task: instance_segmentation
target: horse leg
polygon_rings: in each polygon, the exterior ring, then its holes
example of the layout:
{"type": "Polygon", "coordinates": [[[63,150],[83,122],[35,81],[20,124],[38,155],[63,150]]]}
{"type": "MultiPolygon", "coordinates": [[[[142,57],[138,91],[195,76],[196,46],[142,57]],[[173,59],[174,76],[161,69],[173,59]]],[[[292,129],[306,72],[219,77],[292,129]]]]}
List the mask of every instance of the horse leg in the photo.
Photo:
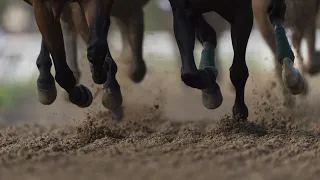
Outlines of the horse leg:
{"type": "Polygon", "coordinates": [[[174,32],[180,53],[181,58],[182,62],[181,73],[181,78],[184,83],[188,86],[202,90],[202,89],[206,89],[212,86],[215,82],[215,71],[211,68],[202,69],[198,70],[195,64],[193,50],[194,52],[195,36],[195,23],[197,19],[197,15],[190,11],[187,7],[186,1],[179,1],[169,0],[172,8],[174,20],[174,32]]]}
{"type": "MultiPolygon", "coordinates": [[[[234,56],[232,65],[230,68],[230,77],[233,84],[235,88],[236,92],[235,102],[233,108],[233,115],[237,120],[242,119],[246,119],[248,116],[248,109],[246,105],[244,100],[245,86],[247,79],[249,75],[248,69],[246,63],[246,57],[245,59],[247,45],[249,37],[250,36],[253,24],[253,14],[252,10],[251,3],[246,3],[242,8],[238,8],[237,12],[235,13],[233,21],[231,23],[231,33],[232,43],[234,51],[234,56]]],[[[248,2],[250,1],[245,1],[248,2]]]]}
{"type": "Polygon", "coordinates": [[[308,74],[313,75],[315,75],[320,72],[320,53],[318,50],[317,52],[315,47],[316,37],[316,16],[309,17],[314,19],[310,20],[310,25],[309,23],[305,33],[308,50],[308,57],[306,63],[305,68],[308,74]]]}
{"type": "Polygon", "coordinates": [[[114,119],[123,119],[123,114],[121,105],[123,101],[120,86],[116,79],[117,66],[112,57],[108,46],[107,39],[108,32],[110,24],[110,17],[111,9],[113,4],[113,0],[98,0],[84,1],[82,0],[78,2],[85,13],[86,18],[89,28],[89,35],[87,55],[89,60],[92,64],[92,69],[93,79],[95,83],[99,84],[103,83],[104,89],[102,99],[102,103],[107,109],[111,110],[114,119]]]}
{"type": "Polygon", "coordinates": [[[110,18],[106,20],[107,15],[109,18],[112,4],[113,4],[113,0],[79,0],[78,2],[82,10],[85,14],[86,20],[89,27],[89,34],[87,48],[87,57],[90,63],[90,67],[93,81],[97,84],[103,84],[107,79],[108,67],[104,68],[104,60],[107,54],[108,45],[107,44],[107,33],[110,23],[110,18]],[[109,9],[106,11],[107,8],[111,8],[109,9]]]}
{"type": "Polygon", "coordinates": [[[120,55],[119,59],[125,63],[126,65],[130,63],[132,56],[132,50],[130,47],[129,39],[129,35],[128,18],[130,17],[124,16],[117,16],[115,19],[116,22],[121,34],[122,44],[122,51],[120,55]]]}
{"type": "Polygon", "coordinates": [[[66,6],[63,11],[61,15],[61,25],[64,39],[65,47],[67,58],[67,62],[74,75],[76,79],[77,84],[79,83],[81,74],[78,66],[77,55],[77,35],[74,23],[73,22],[71,8],[68,6],[66,6]]]}
{"type": "Polygon", "coordinates": [[[42,38],[41,44],[41,48],[40,53],[37,59],[36,63],[39,71],[39,75],[37,81],[37,90],[38,98],[39,102],[40,102],[45,105],[49,105],[53,103],[55,100],[57,96],[57,90],[55,84],[55,80],[50,72],[52,64],[49,51],[43,39],[42,38]]]}
{"type": "MultiPolygon", "coordinates": [[[[207,23],[202,14],[199,19],[196,23],[196,34],[197,38],[200,42],[202,44],[203,48],[201,55],[200,66],[199,64],[199,69],[211,69],[212,72],[214,72],[214,77],[217,78],[218,74],[218,72],[216,68],[215,59],[215,49],[217,45],[217,38],[215,30],[207,23]]],[[[215,82],[214,82],[211,87],[202,90],[202,101],[204,106],[209,109],[215,109],[219,107],[222,103],[223,99],[219,85],[215,82]]]]}
{"type": "Polygon", "coordinates": [[[138,83],[142,81],[146,73],[146,67],[145,63],[143,59],[143,46],[144,28],[144,24],[143,9],[138,9],[140,10],[135,11],[129,16],[124,16],[120,18],[122,22],[122,26],[120,26],[121,31],[123,35],[126,34],[125,37],[127,41],[128,41],[130,46],[125,46],[129,51],[131,53],[129,69],[129,76],[132,81],[136,83],[138,83]]]}
{"type": "Polygon", "coordinates": [[[56,72],[55,78],[58,84],[64,89],[68,92],[70,101],[74,104],[80,107],[87,107],[91,105],[92,101],[92,95],[89,89],[82,85],[76,85],[76,80],[72,72],[68,66],[66,62],[66,57],[64,49],[63,37],[61,27],[59,20],[55,20],[51,9],[47,2],[39,1],[35,1],[33,4],[35,18],[40,31],[49,51],[52,56],[53,61],[56,72]]]}
{"type": "Polygon", "coordinates": [[[295,104],[295,97],[290,94],[288,90],[284,87],[284,84],[282,80],[282,69],[281,64],[279,64],[277,59],[276,56],[276,49],[275,36],[274,31],[270,22],[268,18],[268,15],[265,9],[267,5],[266,2],[258,0],[253,0],[252,3],[254,15],[257,25],[258,23],[259,30],[263,38],[268,46],[272,52],[273,56],[274,55],[273,59],[275,67],[277,81],[279,84],[282,91],[283,101],[283,105],[286,107],[293,107],[295,104]]]}

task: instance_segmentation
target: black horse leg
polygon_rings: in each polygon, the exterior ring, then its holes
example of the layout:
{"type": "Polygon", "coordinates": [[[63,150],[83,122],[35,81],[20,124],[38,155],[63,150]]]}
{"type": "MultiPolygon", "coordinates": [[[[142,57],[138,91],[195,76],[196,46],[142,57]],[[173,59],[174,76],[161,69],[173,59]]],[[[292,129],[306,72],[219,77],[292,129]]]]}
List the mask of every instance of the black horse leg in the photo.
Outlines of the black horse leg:
{"type": "Polygon", "coordinates": [[[195,64],[193,50],[194,52],[195,36],[195,24],[198,16],[191,11],[187,6],[187,1],[181,1],[169,0],[171,5],[173,14],[174,22],[174,32],[180,53],[181,59],[182,60],[181,77],[182,81],[187,85],[194,88],[201,89],[205,89],[211,87],[214,82],[215,82],[214,73],[211,69],[205,69],[207,70],[202,69],[198,70],[195,64]]]}
{"type": "Polygon", "coordinates": [[[90,63],[91,72],[93,81],[97,84],[103,84],[107,79],[107,72],[108,70],[103,67],[105,58],[107,53],[107,47],[108,49],[107,40],[108,22],[110,23],[110,20],[106,21],[106,16],[109,16],[110,12],[113,2],[113,0],[79,0],[78,2],[81,8],[85,14],[86,20],[89,27],[89,38],[87,44],[87,57],[90,63]]]}
{"type": "Polygon", "coordinates": [[[93,80],[97,83],[104,83],[104,88],[102,100],[102,104],[113,113],[113,117],[117,119],[122,119],[123,115],[121,106],[123,101],[120,86],[115,77],[117,72],[117,66],[112,57],[108,45],[107,40],[108,32],[110,24],[110,16],[113,3],[113,0],[99,0],[83,1],[78,1],[85,13],[86,17],[90,30],[89,34],[88,48],[87,55],[89,60],[93,65],[92,72],[93,76],[93,80]]]}
{"type": "Polygon", "coordinates": [[[82,85],[76,86],[76,80],[72,72],[68,66],[66,62],[66,57],[64,48],[63,37],[60,22],[55,20],[51,9],[47,6],[47,2],[39,1],[35,1],[35,3],[33,4],[36,21],[43,38],[46,44],[53,59],[54,65],[56,72],[55,78],[58,84],[64,89],[68,92],[70,101],[74,104],[78,105],[80,107],[88,107],[92,102],[92,95],[88,88],[82,85]]]}
{"type": "MultiPolygon", "coordinates": [[[[199,69],[201,69],[205,70],[210,69],[212,73],[213,71],[212,77],[215,81],[217,77],[218,73],[215,63],[215,49],[217,45],[217,39],[215,30],[208,24],[202,15],[201,15],[197,22],[196,23],[196,34],[197,38],[201,43],[203,47],[202,54],[201,52],[201,57],[199,69]]],[[[209,109],[213,109],[217,108],[222,104],[223,98],[220,89],[219,85],[215,82],[213,82],[211,87],[202,90],[202,99],[203,105],[209,109]]]]}
{"type": "Polygon", "coordinates": [[[38,98],[41,103],[45,105],[49,105],[53,103],[55,100],[57,96],[57,90],[55,84],[55,80],[50,71],[52,66],[52,62],[51,60],[49,51],[43,39],[42,38],[41,44],[41,48],[40,53],[37,59],[36,63],[39,71],[39,75],[37,81],[37,88],[38,98]]]}
{"type": "Polygon", "coordinates": [[[231,23],[231,33],[232,43],[234,51],[234,56],[232,65],[230,68],[230,77],[233,84],[236,90],[236,95],[235,102],[233,108],[233,114],[236,119],[246,119],[248,116],[248,109],[244,101],[245,85],[249,74],[245,58],[247,45],[250,34],[252,29],[253,23],[253,14],[251,5],[251,1],[247,0],[246,2],[242,4],[242,7],[237,8],[237,12],[235,13],[233,21],[231,23]]]}

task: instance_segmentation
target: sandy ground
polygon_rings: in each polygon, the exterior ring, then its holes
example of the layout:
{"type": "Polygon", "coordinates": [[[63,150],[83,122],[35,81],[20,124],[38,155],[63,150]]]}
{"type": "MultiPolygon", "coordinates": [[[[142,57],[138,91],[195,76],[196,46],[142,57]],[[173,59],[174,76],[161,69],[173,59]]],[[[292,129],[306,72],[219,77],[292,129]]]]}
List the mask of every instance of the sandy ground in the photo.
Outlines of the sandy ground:
{"type": "MultiPolygon", "coordinates": [[[[279,88],[272,75],[262,72],[258,74],[251,74],[247,84],[246,95],[246,101],[251,115],[247,122],[236,122],[229,116],[234,100],[234,93],[230,88],[228,74],[223,74],[224,81],[221,85],[224,98],[224,103],[219,109],[212,111],[207,110],[201,105],[200,92],[187,88],[180,82],[178,74],[160,70],[150,69],[143,83],[136,85],[130,82],[124,74],[119,73],[118,78],[123,90],[126,117],[123,121],[117,122],[110,119],[110,115],[103,107],[98,93],[91,108],[81,109],[63,101],[61,93],[57,102],[50,106],[41,106],[32,95],[18,108],[23,109],[13,122],[4,121],[0,130],[0,179],[16,180],[57,179],[113,179],[117,180],[126,179],[134,180],[169,179],[252,179],[256,180],[265,179],[317,179],[320,175],[320,129],[318,125],[318,118],[320,114],[318,110],[320,103],[317,79],[311,79],[311,95],[304,99],[297,98],[297,107],[291,111],[281,108],[281,101],[279,88]]],[[[100,88],[90,86],[94,94],[100,88]]]]}

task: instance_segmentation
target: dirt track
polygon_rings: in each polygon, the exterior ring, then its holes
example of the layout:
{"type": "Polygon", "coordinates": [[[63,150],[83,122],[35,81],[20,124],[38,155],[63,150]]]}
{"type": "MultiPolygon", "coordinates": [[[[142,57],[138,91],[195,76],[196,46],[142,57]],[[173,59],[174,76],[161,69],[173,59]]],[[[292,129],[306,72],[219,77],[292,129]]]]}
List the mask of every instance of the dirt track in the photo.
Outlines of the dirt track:
{"type": "MultiPolygon", "coordinates": [[[[126,179],[134,180],[151,179],[252,179],[256,180],[263,179],[317,179],[320,175],[320,129],[317,125],[320,112],[318,108],[320,104],[318,93],[316,89],[312,90],[310,97],[300,103],[293,114],[279,107],[278,86],[270,80],[273,76],[259,75],[251,75],[248,81],[246,100],[250,110],[250,117],[248,122],[234,122],[228,115],[231,111],[234,95],[225,82],[222,86],[224,98],[224,103],[218,110],[211,112],[205,110],[202,106],[199,92],[185,88],[181,84],[177,74],[158,72],[151,70],[143,83],[135,86],[126,77],[120,76],[120,81],[126,101],[125,105],[126,119],[122,122],[111,121],[109,114],[101,108],[99,95],[95,100],[94,107],[84,111],[60,100],[49,108],[37,104],[28,110],[29,114],[35,113],[36,119],[25,125],[18,122],[14,126],[2,128],[0,132],[0,179],[31,179],[60,179],[113,179],[117,180],[126,179]]],[[[316,79],[309,84],[315,85],[316,79]]]]}

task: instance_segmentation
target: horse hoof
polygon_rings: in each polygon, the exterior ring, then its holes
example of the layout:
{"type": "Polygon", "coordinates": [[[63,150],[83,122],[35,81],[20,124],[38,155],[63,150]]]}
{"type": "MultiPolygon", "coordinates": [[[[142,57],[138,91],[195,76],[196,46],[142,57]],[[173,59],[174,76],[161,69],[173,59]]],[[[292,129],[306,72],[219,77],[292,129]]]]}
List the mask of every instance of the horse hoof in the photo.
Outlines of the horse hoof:
{"type": "Polygon", "coordinates": [[[146,73],[146,66],[144,61],[142,59],[141,62],[135,62],[130,65],[129,72],[129,76],[132,81],[136,83],[138,83],[142,81],[146,73]]]}
{"type": "Polygon", "coordinates": [[[121,92],[120,88],[118,91],[114,91],[109,88],[105,88],[103,92],[102,101],[103,106],[111,111],[116,109],[120,107],[121,106],[123,101],[121,92]]]}
{"type": "Polygon", "coordinates": [[[242,120],[246,120],[248,117],[248,109],[246,105],[244,104],[240,106],[241,105],[236,105],[236,103],[233,107],[233,118],[238,121],[242,120]]]}
{"type": "Polygon", "coordinates": [[[72,96],[72,98],[69,93],[69,98],[72,103],[77,105],[79,107],[84,108],[88,107],[92,104],[93,100],[93,97],[91,91],[85,86],[81,84],[75,87],[76,90],[79,90],[80,94],[77,93],[77,98],[75,101],[73,97],[75,96],[72,96]]]}
{"type": "Polygon", "coordinates": [[[46,87],[44,88],[40,88],[38,84],[37,89],[38,98],[39,102],[43,104],[44,105],[49,105],[53,103],[56,99],[57,95],[57,90],[55,84],[49,84],[51,85],[46,85],[46,87]]]}
{"type": "Polygon", "coordinates": [[[124,115],[123,108],[124,107],[120,106],[118,108],[111,110],[112,118],[112,119],[117,120],[118,120],[118,121],[123,119],[124,115]]]}
{"type": "Polygon", "coordinates": [[[90,63],[90,70],[92,74],[92,78],[95,83],[98,84],[104,84],[107,80],[107,74],[108,73],[104,72],[103,66],[99,67],[94,67],[92,63],[90,63]]]}
{"type": "Polygon", "coordinates": [[[208,109],[215,109],[219,107],[222,103],[223,101],[223,97],[219,86],[216,82],[213,87],[202,90],[202,102],[204,106],[208,109]]]}
{"type": "Polygon", "coordinates": [[[304,79],[303,78],[300,73],[297,69],[293,67],[293,62],[288,58],[284,58],[282,68],[283,69],[282,73],[282,77],[284,84],[290,93],[294,95],[300,94],[304,91],[305,85],[304,79]]]}

